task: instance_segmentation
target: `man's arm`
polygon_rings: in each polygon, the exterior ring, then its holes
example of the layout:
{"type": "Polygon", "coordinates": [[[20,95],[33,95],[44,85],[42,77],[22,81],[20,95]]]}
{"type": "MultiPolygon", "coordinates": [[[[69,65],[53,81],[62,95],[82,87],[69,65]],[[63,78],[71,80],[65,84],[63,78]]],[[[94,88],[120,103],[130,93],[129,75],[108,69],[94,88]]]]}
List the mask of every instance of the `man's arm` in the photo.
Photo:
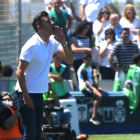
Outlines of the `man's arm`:
{"type": "Polygon", "coordinates": [[[114,56],[110,54],[108,55],[108,59],[110,63],[113,70],[119,72],[123,71],[123,68],[121,66],[120,68],[116,67],[113,61],[114,61],[113,58],[114,56]]]}
{"type": "Polygon", "coordinates": [[[85,4],[81,4],[80,7],[80,11],[82,18],[82,20],[86,20],[85,9],[86,4],[85,6],[85,4]]]}
{"type": "Polygon", "coordinates": [[[114,5],[115,4],[111,3],[107,5],[112,9],[113,12],[118,14],[119,16],[120,14],[118,10],[114,5]]]}
{"type": "Polygon", "coordinates": [[[27,90],[26,85],[25,79],[24,72],[28,66],[29,64],[29,62],[23,60],[19,60],[19,65],[17,71],[17,78],[19,82],[19,84],[21,88],[23,96],[24,104],[25,104],[29,107],[33,109],[33,104],[32,100],[29,95],[27,90]]]}
{"type": "Polygon", "coordinates": [[[113,62],[113,58],[114,56],[110,54],[108,55],[108,59],[110,63],[113,70],[116,71],[116,68],[113,62]]]}
{"type": "Polygon", "coordinates": [[[55,27],[55,30],[56,34],[55,39],[59,42],[60,42],[63,48],[64,49],[60,49],[60,50],[56,52],[59,57],[68,64],[73,64],[74,58],[73,60],[73,56],[69,48],[66,43],[65,35],[64,35],[62,27],[61,30],[59,27],[55,27]]]}

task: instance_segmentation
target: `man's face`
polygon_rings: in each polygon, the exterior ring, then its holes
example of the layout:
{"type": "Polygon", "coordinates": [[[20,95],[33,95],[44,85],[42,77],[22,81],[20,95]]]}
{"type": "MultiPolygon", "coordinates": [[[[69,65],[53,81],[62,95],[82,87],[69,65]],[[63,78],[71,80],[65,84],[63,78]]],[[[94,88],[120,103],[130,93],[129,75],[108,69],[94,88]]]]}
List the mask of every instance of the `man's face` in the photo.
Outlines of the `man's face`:
{"type": "Polygon", "coordinates": [[[122,30],[121,36],[124,41],[130,40],[129,39],[130,32],[126,30],[124,30],[123,32],[122,30]]]}
{"type": "Polygon", "coordinates": [[[53,0],[53,5],[55,9],[59,9],[61,6],[61,1],[59,0],[53,0]]]}
{"type": "Polygon", "coordinates": [[[50,34],[54,34],[55,30],[55,25],[53,21],[47,16],[48,17],[42,17],[41,21],[42,23],[42,25],[41,25],[44,31],[50,34]]]}
{"type": "Polygon", "coordinates": [[[113,27],[117,28],[119,24],[119,18],[114,16],[115,17],[110,17],[110,21],[113,27]]]}

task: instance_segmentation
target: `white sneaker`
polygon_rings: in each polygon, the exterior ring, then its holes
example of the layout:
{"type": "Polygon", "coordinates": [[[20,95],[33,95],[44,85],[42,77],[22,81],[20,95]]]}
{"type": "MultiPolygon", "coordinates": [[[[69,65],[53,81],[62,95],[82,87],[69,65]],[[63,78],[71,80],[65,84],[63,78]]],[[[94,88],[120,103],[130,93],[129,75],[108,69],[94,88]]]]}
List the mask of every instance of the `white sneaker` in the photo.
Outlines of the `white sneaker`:
{"type": "Polygon", "coordinates": [[[95,118],[90,118],[90,120],[89,121],[96,125],[100,125],[101,123],[98,119],[97,117],[93,117],[95,118]]]}

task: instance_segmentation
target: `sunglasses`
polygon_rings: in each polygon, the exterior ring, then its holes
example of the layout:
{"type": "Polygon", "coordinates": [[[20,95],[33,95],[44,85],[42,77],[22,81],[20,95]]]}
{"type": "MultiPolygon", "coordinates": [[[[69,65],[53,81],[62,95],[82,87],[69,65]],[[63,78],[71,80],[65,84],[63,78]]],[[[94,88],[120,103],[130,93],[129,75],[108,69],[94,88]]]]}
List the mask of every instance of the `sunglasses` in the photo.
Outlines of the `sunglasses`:
{"type": "Polygon", "coordinates": [[[5,99],[2,100],[4,101],[13,101],[9,98],[5,98],[5,99]]]}
{"type": "Polygon", "coordinates": [[[113,35],[113,33],[107,33],[104,35],[113,35]]]}
{"type": "Polygon", "coordinates": [[[109,12],[101,12],[101,14],[109,14],[109,12]]]}

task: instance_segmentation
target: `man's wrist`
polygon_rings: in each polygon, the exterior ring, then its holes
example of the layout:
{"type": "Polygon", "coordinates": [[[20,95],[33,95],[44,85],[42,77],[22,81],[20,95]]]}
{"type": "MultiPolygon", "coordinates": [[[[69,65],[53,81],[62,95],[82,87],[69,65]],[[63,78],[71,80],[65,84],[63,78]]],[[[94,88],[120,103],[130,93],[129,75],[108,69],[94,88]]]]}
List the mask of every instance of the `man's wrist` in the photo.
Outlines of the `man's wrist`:
{"type": "Polygon", "coordinates": [[[63,45],[61,46],[66,47],[67,46],[67,42],[61,44],[63,45]]]}

